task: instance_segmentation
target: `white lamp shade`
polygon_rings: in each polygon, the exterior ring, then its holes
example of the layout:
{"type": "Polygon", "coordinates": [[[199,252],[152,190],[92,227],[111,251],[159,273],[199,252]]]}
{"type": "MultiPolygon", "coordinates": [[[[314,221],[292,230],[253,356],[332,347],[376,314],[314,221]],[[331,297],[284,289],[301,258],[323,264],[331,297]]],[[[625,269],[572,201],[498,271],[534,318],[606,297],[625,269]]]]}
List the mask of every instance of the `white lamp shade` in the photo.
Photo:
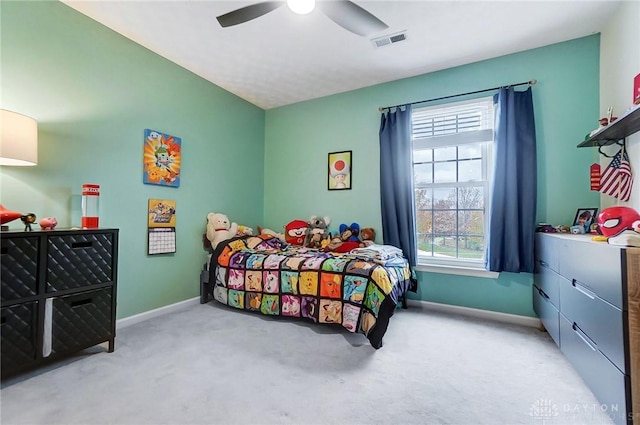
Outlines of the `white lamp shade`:
{"type": "Polygon", "coordinates": [[[37,123],[34,119],[21,114],[5,110],[0,110],[0,165],[5,166],[30,166],[37,165],[38,132],[37,123]]]}

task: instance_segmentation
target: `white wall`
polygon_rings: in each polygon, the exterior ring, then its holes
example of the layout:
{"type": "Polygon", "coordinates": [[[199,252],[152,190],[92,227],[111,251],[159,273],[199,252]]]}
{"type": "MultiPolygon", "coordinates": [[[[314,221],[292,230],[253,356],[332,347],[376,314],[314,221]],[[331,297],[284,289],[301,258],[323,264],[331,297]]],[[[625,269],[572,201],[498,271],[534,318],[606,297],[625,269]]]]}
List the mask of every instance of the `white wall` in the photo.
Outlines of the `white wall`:
{"type": "MultiPolygon", "coordinates": [[[[640,73],[640,49],[637,44],[640,39],[640,26],[637,22],[640,18],[640,1],[623,1],[601,34],[600,65],[600,117],[606,116],[608,106],[614,106],[614,116],[621,116],[633,104],[633,78],[640,73]]],[[[628,202],[619,204],[631,206],[640,212],[640,131],[627,139],[627,146],[635,181],[631,197],[628,202]]],[[[601,208],[618,204],[616,199],[606,195],[601,195],[601,208]]],[[[610,160],[601,156],[601,164],[604,169],[610,160]]],[[[608,153],[615,153],[616,148],[609,148],[608,153]]],[[[598,126],[595,122],[594,128],[598,126]]]]}

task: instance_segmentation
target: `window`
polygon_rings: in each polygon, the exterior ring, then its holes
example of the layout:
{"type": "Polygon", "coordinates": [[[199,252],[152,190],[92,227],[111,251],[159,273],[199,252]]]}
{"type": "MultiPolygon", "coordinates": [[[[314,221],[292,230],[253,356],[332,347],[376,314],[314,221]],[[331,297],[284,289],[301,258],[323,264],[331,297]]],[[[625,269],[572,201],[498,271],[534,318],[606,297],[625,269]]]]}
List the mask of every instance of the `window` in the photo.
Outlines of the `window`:
{"type": "Polygon", "coordinates": [[[414,176],[418,255],[418,264],[483,268],[485,251],[485,231],[488,221],[486,210],[490,197],[490,182],[492,167],[493,127],[493,105],[492,96],[475,100],[414,109],[412,115],[413,171],[414,176]]]}

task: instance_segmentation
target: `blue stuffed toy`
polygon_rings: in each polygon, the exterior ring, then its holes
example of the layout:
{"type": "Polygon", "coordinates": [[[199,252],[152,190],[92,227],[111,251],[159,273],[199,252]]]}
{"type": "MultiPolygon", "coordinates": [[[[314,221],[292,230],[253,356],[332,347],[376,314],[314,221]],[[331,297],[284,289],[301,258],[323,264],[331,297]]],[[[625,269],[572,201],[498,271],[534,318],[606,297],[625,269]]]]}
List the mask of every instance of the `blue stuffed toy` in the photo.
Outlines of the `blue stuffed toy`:
{"type": "Polygon", "coordinates": [[[339,226],[340,238],[343,242],[356,242],[360,241],[359,237],[360,227],[358,223],[352,223],[350,226],[346,224],[342,224],[339,226]]]}

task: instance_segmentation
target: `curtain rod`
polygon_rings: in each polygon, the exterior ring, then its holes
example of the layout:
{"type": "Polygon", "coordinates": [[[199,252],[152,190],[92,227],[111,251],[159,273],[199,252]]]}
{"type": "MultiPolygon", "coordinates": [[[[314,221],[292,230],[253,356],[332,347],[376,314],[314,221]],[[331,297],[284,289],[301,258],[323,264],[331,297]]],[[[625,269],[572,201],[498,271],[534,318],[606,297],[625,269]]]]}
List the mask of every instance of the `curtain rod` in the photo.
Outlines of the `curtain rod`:
{"type": "Polygon", "coordinates": [[[394,108],[409,105],[431,102],[450,98],[464,96],[474,94],[506,88],[524,85],[535,85],[537,82],[536,78],[529,81],[491,88],[470,92],[452,95],[436,98],[396,105],[383,107],[378,108],[380,112],[394,108]]]}

